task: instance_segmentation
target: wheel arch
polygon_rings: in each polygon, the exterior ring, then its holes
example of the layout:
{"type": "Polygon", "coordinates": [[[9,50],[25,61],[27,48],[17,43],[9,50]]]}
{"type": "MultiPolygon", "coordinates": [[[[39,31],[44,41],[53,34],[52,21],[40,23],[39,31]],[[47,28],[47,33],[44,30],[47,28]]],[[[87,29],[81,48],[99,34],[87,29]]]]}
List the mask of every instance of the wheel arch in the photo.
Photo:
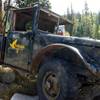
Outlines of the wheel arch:
{"type": "Polygon", "coordinates": [[[95,70],[89,65],[91,64],[88,64],[86,60],[85,60],[81,54],[78,49],[72,46],[67,45],[63,44],[57,44],[59,43],[56,44],[52,44],[45,47],[40,50],[33,59],[32,64],[32,68],[31,69],[32,73],[36,74],[38,72],[40,64],[47,58],[50,57],[55,57],[53,56],[58,57],[64,58],[64,60],[67,60],[72,61],[70,62],[78,66],[82,65],[83,66],[87,69],[93,74],[95,75],[95,70]]]}

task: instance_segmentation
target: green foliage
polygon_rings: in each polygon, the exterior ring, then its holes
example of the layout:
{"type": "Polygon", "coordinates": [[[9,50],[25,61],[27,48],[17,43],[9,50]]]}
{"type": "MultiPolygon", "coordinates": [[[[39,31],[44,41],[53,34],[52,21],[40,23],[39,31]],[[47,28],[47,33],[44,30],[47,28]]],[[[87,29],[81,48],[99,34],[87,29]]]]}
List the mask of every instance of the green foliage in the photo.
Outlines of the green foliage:
{"type": "Polygon", "coordinates": [[[72,20],[73,24],[74,23],[73,27],[73,31],[72,35],[82,37],[88,37],[100,39],[100,11],[97,15],[97,13],[93,13],[89,11],[88,5],[85,1],[84,11],[83,9],[82,13],[74,13],[73,9],[72,8],[72,4],[71,7],[71,12],[68,7],[67,12],[67,18],[71,20],[72,20]]]}
{"type": "Polygon", "coordinates": [[[49,0],[40,0],[40,4],[43,8],[50,9],[51,9],[51,2],[50,4],[49,0]]]}
{"type": "Polygon", "coordinates": [[[48,9],[52,8],[51,7],[51,5],[49,1],[50,0],[16,0],[16,2],[19,8],[28,7],[30,7],[34,5],[34,3],[39,1],[41,6],[42,7],[48,9]]]}

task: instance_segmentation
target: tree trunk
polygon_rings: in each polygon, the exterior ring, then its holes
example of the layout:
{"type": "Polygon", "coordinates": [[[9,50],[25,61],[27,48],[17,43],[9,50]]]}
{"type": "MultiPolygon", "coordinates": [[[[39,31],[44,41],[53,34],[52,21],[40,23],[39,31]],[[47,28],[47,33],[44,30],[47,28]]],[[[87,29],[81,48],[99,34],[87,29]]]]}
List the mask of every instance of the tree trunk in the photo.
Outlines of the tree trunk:
{"type": "Polygon", "coordinates": [[[3,31],[2,22],[2,16],[3,18],[2,11],[2,0],[0,0],[0,33],[4,32],[3,31]]]}

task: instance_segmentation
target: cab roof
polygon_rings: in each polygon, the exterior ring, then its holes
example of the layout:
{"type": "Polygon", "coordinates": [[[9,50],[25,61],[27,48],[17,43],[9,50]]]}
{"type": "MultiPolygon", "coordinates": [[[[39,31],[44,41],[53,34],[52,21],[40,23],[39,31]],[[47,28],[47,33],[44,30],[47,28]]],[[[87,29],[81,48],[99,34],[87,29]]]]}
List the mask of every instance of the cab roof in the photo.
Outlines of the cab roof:
{"type": "MultiPolygon", "coordinates": [[[[45,19],[55,23],[57,23],[59,19],[59,25],[60,24],[74,24],[69,20],[64,18],[60,15],[50,10],[44,9],[45,8],[40,8],[40,14],[41,16],[40,17],[44,19],[45,17],[45,19]]],[[[30,16],[31,15],[32,17],[32,12],[34,8],[35,7],[28,7],[26,8],[22,8],[14,9],[12,10],[16,13],[22,13],[26,14],[30,16]]]]}

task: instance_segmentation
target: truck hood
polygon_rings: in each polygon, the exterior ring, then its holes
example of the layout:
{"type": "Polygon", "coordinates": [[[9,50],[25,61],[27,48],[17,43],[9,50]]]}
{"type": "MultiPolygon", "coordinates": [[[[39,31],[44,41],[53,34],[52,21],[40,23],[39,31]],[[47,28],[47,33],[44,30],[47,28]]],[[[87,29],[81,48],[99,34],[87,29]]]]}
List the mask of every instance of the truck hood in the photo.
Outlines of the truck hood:
{"type": "Polygon", "coordinates": [[[52,44],[57,43],[69,45],[76,48],[80,53],[85,60],[90,64],[95,67],[100,69],[100,40],[93,39],[89,38],[83,38],[77,37],[67,36],[69,37],[55,35],[49,34],[40,34],[40,36],[38,40],[41,39],[40,42],[43,46],[52,44]]]}
{"type": "Polygon", "coordinates": [[[54,35],[50,34],[42,34],[43,38],[47,41],[48,44],[49,42],[52,43],[50,42],[57,43],[72,44],[79,45],[87,46],[96,47],[100,47],[100,40],[90,38],[86,37],[81,37],[67,36],[54,35]]]}

